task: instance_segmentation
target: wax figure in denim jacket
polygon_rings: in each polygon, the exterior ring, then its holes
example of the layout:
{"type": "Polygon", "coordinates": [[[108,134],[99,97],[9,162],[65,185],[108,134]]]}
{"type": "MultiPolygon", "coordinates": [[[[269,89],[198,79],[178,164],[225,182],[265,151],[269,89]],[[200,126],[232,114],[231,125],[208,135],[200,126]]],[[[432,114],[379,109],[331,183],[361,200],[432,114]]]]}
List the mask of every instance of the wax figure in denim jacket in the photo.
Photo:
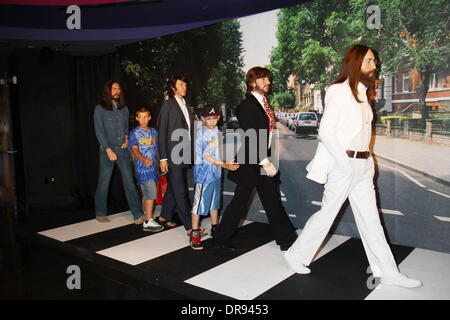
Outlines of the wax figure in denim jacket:
{"type": "Polygon", "coordinates": [[[132,165],[128,149],[128,125],[129,111],[126,105],[121,84],[110,79],[104,86],[103,94],[103,98],[95,108],[94,115],[94,123],[95,131],[99,144],[99,174],[98,183],[95,195],[95,203],[96,219],[101,222],[107,222],[110,220],[106,217],[107,211],[107,198],[109,185],[114,166],[116,163],[120,170],[126,197],[132,214],[136,224],[142,223],[143,219],[142,205],[134,182],[132,165]]]}

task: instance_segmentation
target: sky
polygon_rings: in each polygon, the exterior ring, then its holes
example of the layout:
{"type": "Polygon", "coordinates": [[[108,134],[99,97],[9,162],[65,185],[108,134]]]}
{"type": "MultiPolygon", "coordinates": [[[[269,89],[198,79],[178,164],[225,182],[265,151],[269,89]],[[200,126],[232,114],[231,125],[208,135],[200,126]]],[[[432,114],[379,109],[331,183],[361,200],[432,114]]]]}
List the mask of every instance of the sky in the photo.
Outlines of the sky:
{"type": "Polygon", "coordinates": [[[276,47],[277,43],[276,37],[277,21],[277,16],[278,9],[254,15],[239,19],[238,20],[241,25],[244,53],[243,51],[244,63],[244,72],[247,72],[251,67],[258,66],[264,66],[270,64],[270,55],[272,47],[276,47]]]}

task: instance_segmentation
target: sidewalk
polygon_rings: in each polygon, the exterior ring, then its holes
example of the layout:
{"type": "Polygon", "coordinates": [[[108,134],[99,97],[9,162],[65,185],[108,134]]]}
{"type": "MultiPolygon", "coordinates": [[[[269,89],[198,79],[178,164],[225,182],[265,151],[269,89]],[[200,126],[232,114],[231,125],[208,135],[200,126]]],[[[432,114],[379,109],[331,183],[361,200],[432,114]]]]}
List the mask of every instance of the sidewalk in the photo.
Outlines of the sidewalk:
{"type": "Polygon", "coordinates": [[[412,170],[420,172],[435,179],[440,182],[450,186],[450,147],[442,145],[432,144],[422,142],[376,135],[374,138],[373,152],[377,157],[388,160],[412,170]]]}

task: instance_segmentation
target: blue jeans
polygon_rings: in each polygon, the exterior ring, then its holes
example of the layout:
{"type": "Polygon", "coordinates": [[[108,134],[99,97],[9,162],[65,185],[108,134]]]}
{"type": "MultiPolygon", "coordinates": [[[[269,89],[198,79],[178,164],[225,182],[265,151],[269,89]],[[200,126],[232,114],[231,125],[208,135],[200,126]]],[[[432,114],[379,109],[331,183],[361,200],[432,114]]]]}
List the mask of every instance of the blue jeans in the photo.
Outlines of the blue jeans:
{"type": "Polygon", "coordinates": [[[128,149],[117,147],[112,147],[112,149],[116,154],[118,159],[114,161],[109,160],[107,153],[104,151],[100,150],[99,159],[99,172],[98,183],[95,195],[95,206],[96,216],[106,216],[107,212],[107,199],[109,186],[113,170],[115,164],[117,164],[120,170],[124,189],[127,201],[131,212],[135,220],[139,218],[143,215],[142,204],[137,191],[133,175],[133,169],[128,149]]]}

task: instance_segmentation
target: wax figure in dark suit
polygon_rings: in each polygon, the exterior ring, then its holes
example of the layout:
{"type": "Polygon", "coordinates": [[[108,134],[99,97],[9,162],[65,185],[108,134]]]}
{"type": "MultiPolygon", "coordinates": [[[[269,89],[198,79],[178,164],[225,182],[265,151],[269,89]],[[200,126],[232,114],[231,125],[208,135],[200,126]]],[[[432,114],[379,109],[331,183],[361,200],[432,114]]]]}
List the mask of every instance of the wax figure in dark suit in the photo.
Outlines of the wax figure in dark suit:
{"type": "Polygon", "coordinates": [[[172,220],[176,211],[186,230],[191,230],[191,205],[188,196],[187,172],[193,162],[193,157],[192,153],[193,147],[194,116],[184,99],[187,93],[187,79],[183,76],[175,75],[168,79],[168,91],[171,97],[163,103],[159,111],[157,122],[157,128],[159,136],[160,158],[160,168],[163,173],[167,172],[168,187],[165,196],[160,216],[158,220],[161,223],[169,227],[175,226],[172,220]],[[183,129],[184,133],[183,137],[175,141],[171,141],[172,134],[178,129],[183,129]],[[186,143],[185,147],[178,153],[180,140],[186,143]],[[175,147],[177,152],[173,152],[175,147]]]}
{"type": "Polygon", "coordinates": [[[260,67],[254,67],[247,72],[246,79],[247,86],[246,99],[237,107],[236,114],[240,127],[244,132],[248,130],[256,130],[257,143],[251,143],[249,138],[242,140],[242,146],[238,153],[237,160],[240,164],[239,170],[229,172],[228,178],[236,184],[235,195],[225,211],[217,231],[213,235],[216,246],[232,251],[235,249],[231,243],[232,238],[238,227],[240,220],[246,214],[250,198],[255,187],[268,217],[271,234],[282,251],[287,250],[296,239],[297,235],[281,203],[280,188],[280,172],[268,158],[270,154],[270,147],[272,136],[272,131],[276,126],[276,120],[273,112],[269,107],[264,96],[270,89],[270,71],[260,67]],[[266,139],[267,150],[259,150],[260,139],[266,139]],[[261,129],[267,135],[258,134],[261,129]],[[241,158],[245,158],[244,163],[241,158]]]}

